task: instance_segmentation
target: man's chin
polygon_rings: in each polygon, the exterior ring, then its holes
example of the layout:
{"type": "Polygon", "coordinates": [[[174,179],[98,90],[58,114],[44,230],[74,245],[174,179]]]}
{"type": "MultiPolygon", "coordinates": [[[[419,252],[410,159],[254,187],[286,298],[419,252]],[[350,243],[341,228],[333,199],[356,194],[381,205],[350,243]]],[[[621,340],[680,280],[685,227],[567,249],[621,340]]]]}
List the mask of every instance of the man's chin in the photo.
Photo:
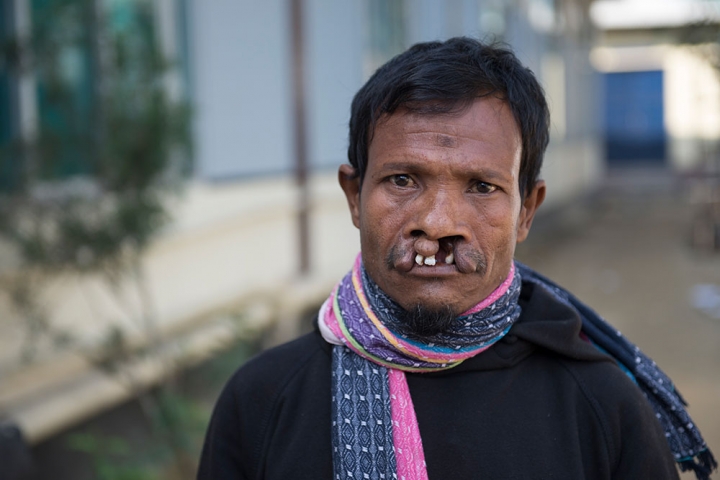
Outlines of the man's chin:
{"type": "Polygon", "coordinates": [[[450,305],[432,305],[416,304],[408,309],[403,308],[401,314],[401,318],[398,319],[405,328],[407,334],[417,337],[432,337],[447,331],[458,314],[450,305]]]}
{"type": "Polygon", "coordinates": [[[449,310],[456,317],[477,303],[473,301],[469,303],[462,297],[459,298],[455,290],[431,288],[422,288],[426,285],[419,285],[414,290],[410,296],[406,290],[395,296],[393,292],[385,292],[394,300],[405,309],[409,311],[416,311],[419,307],[422,311],[431,312],[444,312],[449,310]]]}

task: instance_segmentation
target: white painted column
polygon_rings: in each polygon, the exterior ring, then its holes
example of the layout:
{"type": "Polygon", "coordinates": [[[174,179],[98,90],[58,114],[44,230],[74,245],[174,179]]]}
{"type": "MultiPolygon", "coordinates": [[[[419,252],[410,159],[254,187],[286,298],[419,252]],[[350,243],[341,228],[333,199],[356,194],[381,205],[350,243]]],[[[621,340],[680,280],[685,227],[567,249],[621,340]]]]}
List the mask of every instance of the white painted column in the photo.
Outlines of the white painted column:
{"type": "Polygon", "coordinates": [[[26,142],[32,142],[37,137],[38,123],[37,92],[35,75],[32,68],[33,60],[30,44],[32,30],[31,19],[30,0],[11,0],[13,4],[13,17],[14,34],[18,39],[22,49],[21,66],[17,80],[18,110],[18,123],[20,136],[26,142]]]}
{"type": "Polygon", "coordinates": [[[178,18],[178,6],[176,0],[156,0],[153,2],[155,17],[155,31],[158,44],[164,60],[169,63],[170,67],[165,75],[164,82],[165,87],[171,101],[177,101],[181,100],[183,93],[178,51],[180,43],[177,20],[178,18]]]}

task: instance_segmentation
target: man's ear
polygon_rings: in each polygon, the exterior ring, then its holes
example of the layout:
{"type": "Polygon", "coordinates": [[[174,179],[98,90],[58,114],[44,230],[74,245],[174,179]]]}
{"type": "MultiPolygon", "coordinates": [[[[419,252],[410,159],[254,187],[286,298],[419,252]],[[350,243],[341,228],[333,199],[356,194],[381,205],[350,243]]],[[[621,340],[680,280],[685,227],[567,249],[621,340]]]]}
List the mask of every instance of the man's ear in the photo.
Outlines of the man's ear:
{"type": "Polygon", "coordinates": [[[348,164],[344,164],[339,167],[338,177],[340,185],[345,194],[350,211],[353,223],[356,228],[360,229],[360,178],[355,168],[348,164]]]}
{"type": "Polygon", "coordinates": [[[536,211],[543,202],[545,198],[546,190],[546,186],[544,180],[538,180],[530,191],[526,196],[523,202],[519,217],[517,231],[517,243],[524,241],[528,236],[536,211]]]}

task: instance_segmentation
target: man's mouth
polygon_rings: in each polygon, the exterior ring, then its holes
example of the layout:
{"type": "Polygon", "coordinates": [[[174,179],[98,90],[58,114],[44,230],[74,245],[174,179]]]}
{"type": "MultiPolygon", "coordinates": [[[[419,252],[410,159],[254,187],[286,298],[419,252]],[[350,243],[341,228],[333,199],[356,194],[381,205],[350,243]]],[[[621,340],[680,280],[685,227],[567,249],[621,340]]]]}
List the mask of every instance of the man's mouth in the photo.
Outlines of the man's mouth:
{"type": "MultiPolygon", "coordinates": [[[[416,248],[414,260],[418,266],[432,266],[445,264],[450,265],[454,264],[455,260],[455,250],[457,238],[455,237],[445,237],[436,243],[434,248],[431,249],[436,251],[429,255],[425,255],[419,251],[416,243],[416,248]]],[[[427,242],[424,248],[427,254],[427,242]]]]}
{"type": "Polygon", "coordinates": [[[435,266],[439,262],[444,263],[450,265],[454,263],[454,253],[451,252],[446,254],[446,253],[441,251],[436,254],[431,255],[426,257],[418,253],[415,257],[415,263],[420,266],[424,265],[427,266],[435,266]]]}
{"type": "Polygon", "coordinates": [[[412,271],[422,276],[442,276],[460,273],[479,273],[484,274],[486,266],[484,257],[479,251],[464,244],[454,237],[447,237],[440,240],[439,244],[432,248],[410,244],[398,245],[392,247],[386,259],[386,264],[389,269],[398,271],[402,274],[406,274],[412,271]]]}

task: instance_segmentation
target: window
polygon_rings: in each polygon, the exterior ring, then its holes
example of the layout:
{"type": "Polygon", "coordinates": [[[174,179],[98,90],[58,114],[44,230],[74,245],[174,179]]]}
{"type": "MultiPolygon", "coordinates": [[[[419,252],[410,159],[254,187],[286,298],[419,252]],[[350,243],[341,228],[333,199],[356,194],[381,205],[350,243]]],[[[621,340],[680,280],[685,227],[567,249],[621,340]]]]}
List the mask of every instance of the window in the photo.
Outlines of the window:
{"type": "Polygon", "coordinates": [[[94,112],[93,91],[94,85],[93,44],[98,23],[92,21],[92,2],[70,2],[66,0],[31,0],[32,29],[32,47],[34,58],[38,122],[37,153],[34,157],[35,172],[41,179],[50,180],[81,174],[90,174],[93,170],[91,155],[93,116],[94,112]]]}
{"type": "Polygon", "coordinates": [[[366,4],[367,8],[367,17],[364,64],[364,72],[366,79],[378,68],[391,58],[400,53],[406,48],[406,35],[405,2],[401,0],[368,0],[366,4]]]}
{"type": "Polygon", "coordinates": [[[131,115],[134,107],[138,113],[143,102],[146,110],[148,96],[135,95],[141,87],[160,83],[166,67],[156,43],[154,2],[138,0],[17,0],[13,2],[2,2],[0,9],[0,37],[6,39],[0,60],[0,192],[12,190],[28,172],[32,178],[50,181],[81,175],[94,176],[115,152],[109,151],[104,141],[117,135],[113,128],[114,114],[131,115]],[[13,72],[13,44],[17,31],[12,24],[9,3],[25,7],[30,14],[32,29],[29,49],[22,50],[22,62],[29,65],[34,88],[29,90],[33,102],[19,102],[21,78],[13,72]],[[13,125],[19,125],[19,119],[29,108],[33,113],[35,135],[29,148],[18,149],[21,132],[13,125]]]}

